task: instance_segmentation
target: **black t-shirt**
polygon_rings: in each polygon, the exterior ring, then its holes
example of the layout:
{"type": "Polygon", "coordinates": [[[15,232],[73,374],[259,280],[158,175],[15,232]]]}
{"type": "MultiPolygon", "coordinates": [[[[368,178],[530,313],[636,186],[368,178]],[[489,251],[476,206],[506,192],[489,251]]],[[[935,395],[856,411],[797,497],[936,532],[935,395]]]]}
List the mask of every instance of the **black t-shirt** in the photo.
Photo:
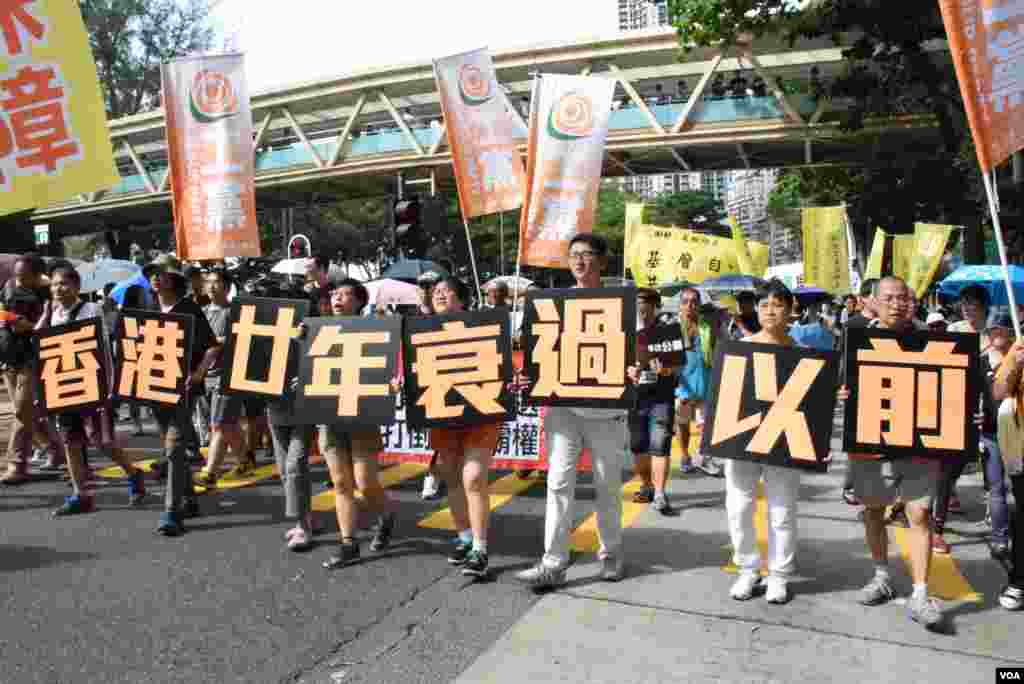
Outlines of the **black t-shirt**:
{"type": "MultiPolygon", "coordinates": [[[[674,402],[674,397],[676,382],[675,373],[666,376],[661,374],[656,382],[649,384],[640,384],[636,386],[638,400],[663,402],[674,402]]],[[[662,326],[656,321],[651,325],[637,332],[636,345],[638,350],[646,347],[648,335],[656,328],[662,326]]]]}
{"type": "Polygon", "coordinates": [[[208,350],[217,346],[217,339],[201,307],[190,296],[181,300],[166,313],[185,315],[192,315],[194,323],[194,330],[191,356],[188,363],[189,371],[194,372],[199,366],[208,350]]]}
{"type": "Polygon", "coordinates": [[[980,403],[983,417],[981,429],[982,433],[988,435],[997,434],[998,406],[994,400],[992,391],[995,375],[999,365],[993,368],[990,362],[988,353],[981,353],[980,358],[980,368],[982,380],[982,389],[980,403]]]}
{"type": "Polygon", "coordinates": [[[858,312],[848,318],[845,324],[845,327],[850,328],[866,328],[872,319],[869,319],[863,315],[859,310],[858,312]]]}

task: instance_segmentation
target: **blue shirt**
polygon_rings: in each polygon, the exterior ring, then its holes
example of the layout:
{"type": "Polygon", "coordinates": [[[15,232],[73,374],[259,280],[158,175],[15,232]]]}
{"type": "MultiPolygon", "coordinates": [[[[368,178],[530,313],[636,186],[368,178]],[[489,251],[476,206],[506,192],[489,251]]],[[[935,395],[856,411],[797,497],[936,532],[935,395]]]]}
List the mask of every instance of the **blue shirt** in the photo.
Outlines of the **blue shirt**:
{"type": "Polygon", "coordinates": [[[695,334],[692,338],[692,348],[685,351],[685,364],[678,372],[678,384],[675,391],[675,396],[680,399],[685,399],[697,401],[705,401],[709,379],[710,369],[705,366],[700,336],[695,334]]]}
{"type": "Polygon", "coordinates": [[[803,325],[797,324],[790,327],[789,334],[798,345],[818,350],[829,351],[834,349],[835,337],[820,323],[812,323],[814,324],[803,325]]]}

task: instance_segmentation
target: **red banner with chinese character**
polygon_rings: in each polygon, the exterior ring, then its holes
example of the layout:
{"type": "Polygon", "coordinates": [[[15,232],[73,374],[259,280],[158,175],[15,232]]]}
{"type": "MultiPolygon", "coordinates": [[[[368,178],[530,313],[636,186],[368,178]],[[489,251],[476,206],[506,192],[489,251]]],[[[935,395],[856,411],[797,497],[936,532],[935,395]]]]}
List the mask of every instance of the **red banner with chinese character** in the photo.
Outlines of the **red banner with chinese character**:
{"type": "Polygon", "coordinates": [[[521,207],[525,177],[523,165],[517,147],[513,120],[506,108],[506,100],[496,79],[491,57],[485,48],[437,60],[433,65],[449,142],[462,214],[466,219],[521,207]]]}
{"type": "Polygon", "coordinates": [[[69,199],[75,195],[110,188],[120,180],[114,161],[96,69],[78,4],[61,0],[0,0],[0,215],[48,205],[69,199]]]}
{"type": "Polygon", "coordinates": [[[940,7],[948,36],[950,48],[981,167],[987,172],[1002,163],[1014,152],[1024,148],[1024,92],[1021,85],[1024,68],[1024,5],[1018,0],[940,0],[940,7]]]}
{"type": "Polygon", "coordinates": [[[161,70],[178,256],[183,259],[210,260],[241,256],[260,257],[260,243],[255,211],[253,127],[242,56],[237,54],[177,60],[163,65],[161,70]]]}
{"type": "Polygon", "coordinates": [[[524,264],[543,267],[566,268],[568,242],[576,233],[586,233],[592,230],[596,209],[615,80],[601,77],[555,75],[544,74],[535,82],[531,109],[526,178],[526,193],[520,224],[519,259],[524,264]]]}

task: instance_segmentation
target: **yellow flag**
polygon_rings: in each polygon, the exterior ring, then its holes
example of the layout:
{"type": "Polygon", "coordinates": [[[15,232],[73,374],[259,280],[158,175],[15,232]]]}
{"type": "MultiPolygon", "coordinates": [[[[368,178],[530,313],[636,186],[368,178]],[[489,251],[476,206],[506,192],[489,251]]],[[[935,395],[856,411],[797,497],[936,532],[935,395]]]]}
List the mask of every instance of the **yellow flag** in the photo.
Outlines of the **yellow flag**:
{"type": "Polygon", "coordinates": [[[748,241],[747,244],[751,260],[752,269],[751,274],[757,277],[764,277],[769,267],[769,257],[770,245],[754,241],[748,241]]]}
{"type": "Polygon", "coordinates": [[[866,279],[871,278],[877,279],[881,277],[881,271],[884,255],[884,247],[886,235],[880,228],[876,228],[872,246],[864,276],[866,279]]]}
{"type": "Polygon", "coordinates": [[[923,296],[931,283],[942,260],[948,240],[954,229],[951,225],[915,223],[915,231],[913,245],[906,281],[919,297],[923,296]]]}
{"type": "Polygon", "coordinates": [[[112,187],[120,180],[114,161],[96,69],[78,3],[65,0],[37,0],[33,2],[0,2],[0,22],[4,29],[0,38],[0,151],[0,215],[64,201],[75,195],[112,187]]]}
{"type": "Polygon", "coordinates": [[[738,260],[732,239],[700,233],[684,229],[641,225],[635,227],[631,243],[626,253],[626,258],[637,284],[642,287],[655,287],[682,280],[695,283],[723,275],[740,273],[738,260]]]}
{"type": "Polygon", "coordinates": [[[748,275],[755,275],[753,267],[750,253],[748,249],[744,233],[735,218],[730,216],[727,221],[731,228],[731,232],[735,250],[741,272],[748,275]]]}
{"type": "Polygon", "coordinates": [[[835,294],[850,291],[850,275],[846,223],[846,211],[844,206],[808,208],[802,210],[803,245],[804,257],[804,284],[821,288],[835,294]]]}
{"type": "Polygon", "coordinates": [[[624,253],[628,252],[632,238],[636,230],[643,222],[643,214],[645,203],[627,203],[625,207],[624,247],[624,253]]]}

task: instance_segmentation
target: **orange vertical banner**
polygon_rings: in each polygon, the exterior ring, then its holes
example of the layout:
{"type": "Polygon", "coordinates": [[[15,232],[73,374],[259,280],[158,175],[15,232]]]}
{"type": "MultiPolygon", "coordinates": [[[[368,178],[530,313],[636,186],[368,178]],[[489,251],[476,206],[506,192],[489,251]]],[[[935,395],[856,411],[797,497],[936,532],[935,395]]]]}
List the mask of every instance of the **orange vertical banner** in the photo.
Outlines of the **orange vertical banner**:
{"type": "Polygon", "coordinates": [[[1012,153],[1024,148],[1024,29],[1024,4],[1017,0],[940,0],[940,6],[980,165],[986,172],[1004,162],[1012,153]]]}
{"type": "Polygon", "coordinates": [[[434,71],[447,131],[462,214],[466,219],[522,207],[524,176],[523,164],[514,139],[515,133],[514,124],[497,81],[491,57],[485,48],[444,58],[434,62],[434,71]]]}
{"type": "Polygon", "coordinates": [[[596,209],[615,80],[601,77],[543,74],[535,81],[531,106],[524,209],[521,213],[519,259],[522,264],[544,267],[565,268],[568,241],[576,234],[592,231],[596,209]]]}
{"type": "Polygon", "coordinates": [[[210,260],[240,256],[251,257],[260,256],[260,242],[255,213],[253,126],[242,55],[222,55],[178,60],[162,65],[161,70],[178,256],[183,259],[210,260]]]}

